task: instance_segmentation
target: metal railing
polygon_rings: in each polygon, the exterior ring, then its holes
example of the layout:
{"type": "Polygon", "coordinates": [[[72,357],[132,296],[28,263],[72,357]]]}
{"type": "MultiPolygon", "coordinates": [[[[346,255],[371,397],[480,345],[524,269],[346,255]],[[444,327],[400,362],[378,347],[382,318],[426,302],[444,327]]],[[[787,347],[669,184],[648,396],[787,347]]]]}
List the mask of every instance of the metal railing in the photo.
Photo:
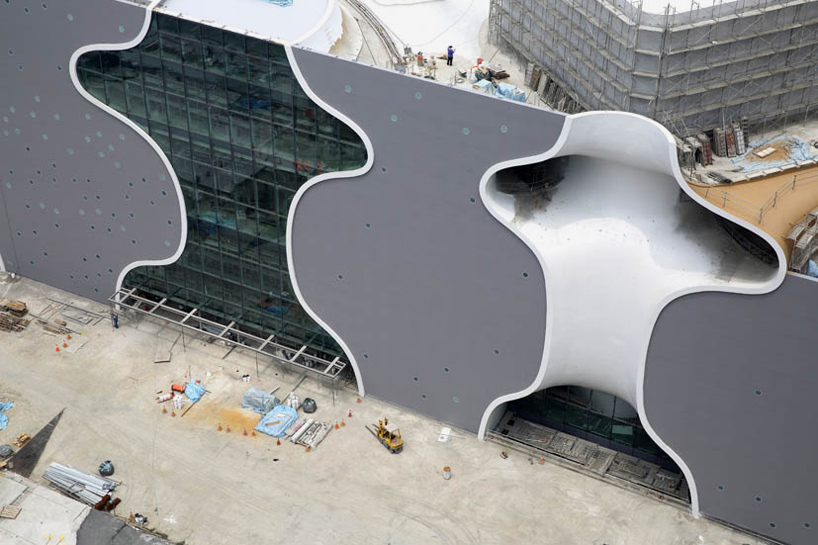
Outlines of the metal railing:
{"type": "Polygon", "coordinates": [[[775,208],[779,200],[786,194],[818,182],[818,171],[793,174],[792,180],[786,182],[779,187],[772,196],[760,205],[751,202],[716,187],[707,187],[704,193],[704,198],[726,210],[733,209],[740,212],[745,217],[760,225],[766,213],[775,208]]]}
{"type": "Polygon", "coordinates": [[[172,323],[205,336],[222,341],[231,346],[246,349],[270,357],[275,360],[318,375],[334,379],[343,375],[342,371],[347,367],[347,362],[338,357],[328,360],[316,353],[314,349],[306,345],[298,347],[285,345],[274,335],[263,338],[241,330],[234,320],[227,324],[204,317],[198,308],[186,309],[175,308],[169,304],[167,298],[157,301],[148,298],[135,288],[129,289],[123,288],[108,298],[115,310],[125,308],[135,312],[172,323]]]}

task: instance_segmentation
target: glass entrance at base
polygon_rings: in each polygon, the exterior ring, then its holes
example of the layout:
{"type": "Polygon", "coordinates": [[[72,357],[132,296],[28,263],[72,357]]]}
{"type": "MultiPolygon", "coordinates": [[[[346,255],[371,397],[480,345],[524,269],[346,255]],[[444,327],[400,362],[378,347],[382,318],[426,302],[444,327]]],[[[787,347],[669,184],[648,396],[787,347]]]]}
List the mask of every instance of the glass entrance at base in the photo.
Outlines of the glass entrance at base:
{"type": "Polygon", "coordinates": [[[577,386],[560,386],[537,392],[529,396],[509,403],[508,410],[514,413],[520,418],[575,436],[622,453],[630,455],[680,473],[678,466],[649,436],[642,425],[637,412],[629,403],[608,393],[577,386]]]}
{"type": "MultiPolygon", "coordinates": [[[[187,244],[179,261],[168,266],[135,268],[125,279],[125,286],[138,288],[142,294],[165,299],[177,309],[199,308],[204,315],[219,322],[234,323],[261,338],[275,333],[277,341],[296,348],[306,345],[329,358],[344,355],[333,339],[307,315],[297,300],[290,283],[286,252],[286,219],[296,191],[313,176],[326,172],[357,169],[366,163],[366,148],[355,132],[313,102],[298,84],[281,45],[155,12],[147,35],[137,47],[122,51],[88,51],[77,62],[77,73],[82,84],[92,95],[138,124],[166,153],[179,179],[188,217],[187,244]]],[[[141,179],[112,180],[122,185],[126,200],[128,188],[141,179]]],[[[84,138],[89,145],[96,139],[91,133],[84,138]]]]}

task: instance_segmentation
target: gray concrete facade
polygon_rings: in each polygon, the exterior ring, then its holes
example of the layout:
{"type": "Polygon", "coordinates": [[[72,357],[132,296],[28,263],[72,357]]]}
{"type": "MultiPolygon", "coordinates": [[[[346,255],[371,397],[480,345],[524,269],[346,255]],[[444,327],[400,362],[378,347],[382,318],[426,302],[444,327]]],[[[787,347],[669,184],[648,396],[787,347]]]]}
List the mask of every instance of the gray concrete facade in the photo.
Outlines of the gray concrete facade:
{"type": "Polygon", "coordinates": [[[818,501],[813,491],[818,487],[818,463],[814,455],[818,445],[814,422],[818,409],[818,375],[812,355],[815,333],[815,310],[818,303],[818,284],[810,278],[788,275],[780,288],[771,293],[753,296],[712,292],[687,295],[670,303],[662,312],[656,324],[648,352],[645,375],[645,409],[653,428],[685,461],[695,478],[702,513],[794,545],[815,544],[818,527],[818,501]]]}
{"type": "Polygon", "coordinates": [[[295,59],[310,88],[325,101],[357,123],[373,143],[374,162],[369,171],[358,177],[322,181],[308,188],[292,213],[292,256],[294,271],[304,300],[347,343],[356,360],[367,392],[472,431],[477,431],[482,414],[495,398],[527,388],[536,379],[543,355],[546,302],[544,273],[534,253],[515,235],[492,216],[480,200],[479,185],[483,174],[495,163],[542,153],[554,145],[564,124],[564,116],[450,88],[443,85],[295,49],[295,59]]]}
{"type": "Polygon", "coordinates": [[[108,0],[74,0],[52,3],[11,0],[0,2],[0,167],[0,250],[6,269],[101,302],[115,292],[117,280],[124,268],[136,261],[170,259],[181,243],[183,222],[180,205],[170,174],[155,150],[134,130],[80,96],[69,75],[69,59],[82,46],[97,43],[123,43],[134,39],[143,27],[145,9],[108,0]]]}
{"type": "Polygon", "coordinates": [[[746,117],[751,125],[802,117],[818,104],[816,61],[818,55],[818,5],[814,2],[761,2],[753,0],[670,10],[661,14],[648,13],[626,0],[492,0],[491,38],[544,68],[547,74],[587,110],[625,110],[658,120],[679,136],[686,136],[746,117]]]}

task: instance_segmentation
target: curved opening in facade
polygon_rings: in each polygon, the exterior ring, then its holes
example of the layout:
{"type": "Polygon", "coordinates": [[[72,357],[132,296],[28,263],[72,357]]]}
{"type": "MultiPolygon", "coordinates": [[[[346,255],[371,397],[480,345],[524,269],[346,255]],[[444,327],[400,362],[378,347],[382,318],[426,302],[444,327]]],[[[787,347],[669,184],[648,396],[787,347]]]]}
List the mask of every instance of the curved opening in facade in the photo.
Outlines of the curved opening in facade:
{"type": "MultiPolygon", "coordinates": [[[[539,257],[544,268],[548,317],[543,362],[539,375],[521,400],[506,396],[486,420],[495,437],[511,433],[510,420],[516,419],[544,438],[535,445],[548,451],[556,433],[570,432],[562,454],[576,448],[589,454],[604,448],[619,454],[624,473],[635,472],[650,480],[639,464],[652,464],[681,478],[682,473],[670,459],[681,460],[664,446],[644,414],[639,414],[646,353],[656,318],[669,300],[696,291],[760,292],[773,284],[779,274],[776,250],[762,237],[739,225],[721,218],[683,191],[668,160],[671,155],[644,120],[602,114],[575,119],[562,150],[563,155],[522,167],[498,171],[488,179],[483,195],[485,204],[517,233],[539,257]],[[633,144],[620,156],[608,137],[598,135],[597,125],[610,130],[616,122],[632,132],[633,144]],[[592,407],[594,392],[611,407],[620,406],[616,413],[599,412],[600,402],[592,407]],[[579,393],[571,399],[573,388],[579,393]]],[[[639,483],[659,491],[671,482],[679,500],[690,501],[686,484],[662,473],[658,481],[639,483]]],[[[581,464],[601,472],[590,457],[585,461],[581,464]]]]}
{"type": "Polygon", "coordinates": [[[626,401],[606,392],[578,386],[555,386],[508,403],[504,414],[491,432],[494,439],[504,441],[535,450],[547,456],[560,458],[598,475],[627,481],[681,501],[690,502],[689,490],[681,470],[669,456],[653,441],[645,430],[635,408],[626,401]]]}
{"type": "Polygon", "coordinates": [[[639,164],[629,164],[580,155],[569,155],[527,165],[513,167],[496,172],[487,187],[492,206],[547,253],[551,244],[558,242],[547,235],[574,231],[573,244],[586,246],[602,239],[633,253],[635,267],[649,266],[690,277],[690,282],[745,286],[765,282],[774,276],[778,265],[776,252],[768,242],[755,233],[704,208],[682,192],[671,175],[643,169],[639,164]],[[637,246],[641,246],[647,252],[639,252],[637,246]]]}
{"type": "MultiPolygon", "coordinates": [[[[187,215],[187,244],[179,260],[168,266],[137,267],[125,277],[123,288],[131,288],[148,301],[161,301],[171,314],[194,312],[201,320],[201,331],[214,335],[223,324],[224,335],[255,350],[253,337],[269,341],[261,348],[280,361],[298,360],[303,366],[311,367],[311,358],[328,362],[347,359],[339,344],[309,316],[297,299],[288,270],[286,248],[287,217],[296,191],[311,178],[322,173],[360,168],[366,161],[366,147],[354,131],[313,102],[299,85],[282,45],[154,12],[147,34],[139,45],[128,50],[88,52],[77,60],[78,80],[90,94],[139,125],[163,150],[180,181],[187,215]]],[[[137,179],[122,183],[126,200],[129,188],[141,182],[137,179]]],[[[347,364],[344,374],[353,372],[347,364]]]]}

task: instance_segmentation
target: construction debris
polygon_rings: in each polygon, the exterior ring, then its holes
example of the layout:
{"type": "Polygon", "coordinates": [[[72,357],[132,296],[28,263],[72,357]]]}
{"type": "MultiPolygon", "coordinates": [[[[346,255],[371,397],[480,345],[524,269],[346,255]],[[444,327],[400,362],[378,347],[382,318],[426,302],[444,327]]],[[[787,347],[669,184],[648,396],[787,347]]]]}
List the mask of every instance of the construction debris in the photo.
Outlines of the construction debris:
{"type": "Polygon", "coordinates": [[[44,478],[53,484],[64,493],[88,504],[94,506],[103,502],[107,495],[110,500],[110,492],[114,491],[118,483],[112,480],[87,474],[74,468],[56,463],[52,463],[44,474],[44,478]]]}
{"type": "Polygon", "coordinates": [[[14,519],[18,516],[22,509],[21,507],[12,505],[8,505],[1,508],[0,511],[0,518],[10,519],[14,519]]]}
{"type": "Polygon", "coordinates": [[[0,310],[8,313],[18,317],[23,317],[28,312],[27,307],[25,303],[21,301],[15,301],[5,300],[0,303],[0,310]]]}
{"type": "Polygon", "coordinates": [[[31,438],[28,434],[24,433],[20,433],[17,437],[13,443],[16,447],[21,448],[31,440],[31,438]]]}
{"type": "Polygon", "coordinates": [[[308,448],[311,450],[317,447],[324,439],[332,428],[330,424],[326,422],[319,422],[309,418],[293,435],[290,439],[291,442],[308,448]]]}
{"type": "Polygon", "coordinates": [[[31,321],[22,317],[14,313],[4,312],[0,312],[0,331],[19,332],[25,329],[31,321]]]}

